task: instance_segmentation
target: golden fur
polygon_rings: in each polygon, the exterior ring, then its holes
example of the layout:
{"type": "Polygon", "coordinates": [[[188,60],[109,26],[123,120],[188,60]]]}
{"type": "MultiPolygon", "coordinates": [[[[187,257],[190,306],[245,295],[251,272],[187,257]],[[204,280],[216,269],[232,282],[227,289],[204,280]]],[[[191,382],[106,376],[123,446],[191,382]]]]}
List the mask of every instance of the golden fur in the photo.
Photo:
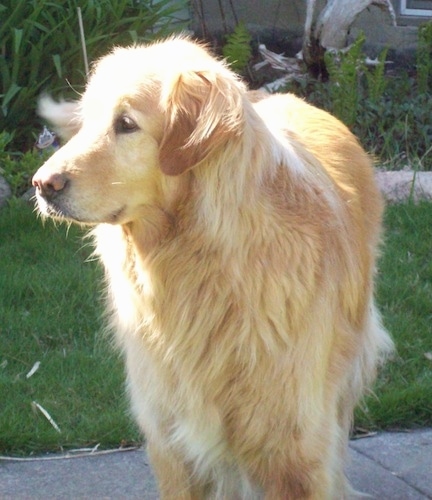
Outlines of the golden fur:
{"type": "Polygon", "coordinates": [[[348,129],[334,118],[291,95],[276,95],[254,102],[236,76],[202,47],[186,39],[176,38],[149,46],[117,49],[97,63],[83,97],[66,121],[64,105],[43,99],[40,110],[66,133],[76,133],[34,176],[41,213],[94,225],[97,252],[105,266],[114,328],[126,362],[128,387],[135,416],[145,436],[162,499],[222,498],[311,499],[345,499],[350,491],[343,471],[353,408],[375,375],[376,367],[393,346],[382,326],[373,301],[373,275],[381,228],[382,205],[370,160],[348,129]]]}

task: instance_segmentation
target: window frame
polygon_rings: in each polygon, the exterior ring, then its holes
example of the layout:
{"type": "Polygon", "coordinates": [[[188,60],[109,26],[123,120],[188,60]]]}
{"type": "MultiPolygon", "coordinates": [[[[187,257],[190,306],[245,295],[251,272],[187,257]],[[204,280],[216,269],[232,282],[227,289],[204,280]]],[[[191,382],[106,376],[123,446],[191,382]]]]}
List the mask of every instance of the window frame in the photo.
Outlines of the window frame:
{"type": "Polygon", "coordinates": [[[432,17],[432,1],[431,4],[431,9],[421,9],[411,8],[407,7],[408,0],[400,0],[400,9],[401,15],[411,16],[424,17],[432,17]]]}

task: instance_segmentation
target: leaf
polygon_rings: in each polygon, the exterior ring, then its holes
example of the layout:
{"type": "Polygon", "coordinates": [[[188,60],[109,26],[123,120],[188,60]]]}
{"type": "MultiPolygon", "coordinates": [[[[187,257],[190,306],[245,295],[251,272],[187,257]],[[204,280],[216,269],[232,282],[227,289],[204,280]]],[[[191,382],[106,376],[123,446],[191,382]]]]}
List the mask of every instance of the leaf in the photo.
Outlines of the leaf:
{"type": "Polygon", "coordinates": [[[12,83],[7,92],[4,94],[2,104],[1,106],[2,110],[4,116],[7,116],[8,112],[8,105],[15,96],[19,93],[22,88],[15,83],[12,83]]]}
{"type": "Polygon", "coordinates": [[[251,36],[244,23],[239,23],[232,34],[227,37],[227,41],[223,48],[223,54],[229,64],[234,71],[241,72],[245,69],[251,57],[252,51],[250,43],[251,41],[251,36]]]}
{"type": "Polygon", "coordinates": [[[130,35],[131,39],[134,44],[137,43],[138,39],[138,35],[136,31],[137,30],[129,30],[128,32],[130,35]]]}
{"type": "Polygon", "coordinates": [[[36,373],[40,366],[40,362],[38,360],[37,363],[36,361],[30,371],[26,374],[26,378],[28,379],[36,373]]]}
{"type": "Polygon", "coordinates": [[[62,71],[61,58],[59,54],[55,54],[51,57],[53,58],[54,65],[56,69],[57,74],[59,78],[62,78],[62,71]]]}
{"type": "Polygon", "coordinates": [[[40,404],[35,401],[32,401],[32,407],[35,409],[39,410],[58,433],[62,433],[58,425],[57,424],[45,408],[43,408],[40,404]]]}
{"type": "Polygon", "coordinates": [[[23,29],[14,29],[14,53],[16,57],[17,55],[18,57],[21,44],[23,37],[23,29]]]}

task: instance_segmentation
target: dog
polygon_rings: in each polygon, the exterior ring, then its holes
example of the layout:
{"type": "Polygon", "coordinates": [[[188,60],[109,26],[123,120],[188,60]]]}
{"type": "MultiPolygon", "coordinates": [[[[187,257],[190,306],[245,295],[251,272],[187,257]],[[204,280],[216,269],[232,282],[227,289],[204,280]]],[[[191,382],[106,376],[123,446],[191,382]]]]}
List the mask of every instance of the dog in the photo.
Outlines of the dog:
{"type": "Polygon", "coordinates": [[[41,214],[93,227],[96,251],[106,270],[111,326],[125,359],[128,391],[134,415],[145,438],[162,499],[333,499],[348,498],[352,491],[343,472],[354,407],[375,378],[377,368],[392,350],[392,340],[382,325],[373,299],[375,266],[381,238],[382,199],[375,183],[372,161],[349,130],[335,118],[292,95],[252,96],[236,75],[202,45],[182,36],[143,46],[117,48],[96,63],[80,102],[56,103],[45,96],[38,109],[68,141],[36,172],[33,181],[41,214]]]}

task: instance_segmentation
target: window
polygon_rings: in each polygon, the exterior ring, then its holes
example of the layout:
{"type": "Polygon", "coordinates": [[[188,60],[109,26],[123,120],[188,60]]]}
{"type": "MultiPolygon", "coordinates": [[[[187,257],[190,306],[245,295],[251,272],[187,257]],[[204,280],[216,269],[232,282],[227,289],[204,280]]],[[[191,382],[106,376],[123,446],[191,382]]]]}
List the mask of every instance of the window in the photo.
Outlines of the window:
{"type": "Polygon", "coordinates": [[[401,0],[401,14],[404,15],[420,16],[425,17],[432,17],[432,0],[401,0]]]}

